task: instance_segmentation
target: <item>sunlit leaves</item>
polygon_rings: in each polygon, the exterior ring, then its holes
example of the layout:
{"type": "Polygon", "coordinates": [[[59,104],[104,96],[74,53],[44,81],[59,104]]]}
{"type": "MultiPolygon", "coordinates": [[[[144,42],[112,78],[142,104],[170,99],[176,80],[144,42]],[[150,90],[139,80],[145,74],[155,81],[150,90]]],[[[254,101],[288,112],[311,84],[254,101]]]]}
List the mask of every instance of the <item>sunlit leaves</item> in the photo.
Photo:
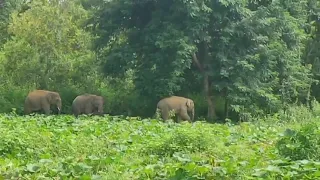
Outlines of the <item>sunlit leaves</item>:
{"type": "Polygon", "coordinates": [[[4,1],[0,2],[0,48],[6,40],[10,37],[7,31],[7,28],[9,24],[10,18],[11,13],[12,13],[15,11],[22,12],[29,8],[28,7],[27,5],[28,1],[26,0],[2,0],[4,1]]]}
{"type": "Polygon", "coordinates": [[[83,22],[88,18],[87,14],[85,10],[75,3],[71,2],[47,1],[35,0],[30,3],[30,8],[24,12],[15,12],[11,14],[12,19],[8,27],[8,31],[14,38],[4,45],[5,59],[3,64],[9,75],[16,84],[22,84],[31,82],[42,88],[48,88],[48,86],[58,86],[68,82],[68,78],[72,78],[81,75],[85,77],[92,72],[94,66],[90,65],[86,65],[86,63],[92,63],[94,59],[94,54],[90,51],[92,36],[87,32],[82,29],[83,22]],[[20,46],[21,42],[25,45],[20,46]]]}
{"type": "MultiPolygon", "coordinates": [[[[187,123],[181,123],[163,122],[156,119],[137,119],[133,117],[110,116],[96,117],[81,116],[77,119],[70,115],[52,116],[37,115],[33,116],[18,116],[14,114],[0,114],[0,170],[0,178],[6,179],[23,177],[29,179],[39,178],[90,179],[168,179],[172,178],[185,179],[253,179],[261,178],[270,179],[276,177],[283,178],[300,179],[304,176],[308,176],[314,179],[319,176],[320,162],[311,158],[319,157],[319,121],[318,114],[313,115],[304,108],[297,107],[291,109],[293,114],[289,117],[283,114],[266,118],[254,123],[242,123],[238,125],[211,124],[203,122],[187,123]],[[283,123],[283,117],[296,118],[301,122],[283,123]],[[289,160],[288,156],[296,160],[289,160]]],[[[319,103],[316,108],[318,113],[319,103]]]]}

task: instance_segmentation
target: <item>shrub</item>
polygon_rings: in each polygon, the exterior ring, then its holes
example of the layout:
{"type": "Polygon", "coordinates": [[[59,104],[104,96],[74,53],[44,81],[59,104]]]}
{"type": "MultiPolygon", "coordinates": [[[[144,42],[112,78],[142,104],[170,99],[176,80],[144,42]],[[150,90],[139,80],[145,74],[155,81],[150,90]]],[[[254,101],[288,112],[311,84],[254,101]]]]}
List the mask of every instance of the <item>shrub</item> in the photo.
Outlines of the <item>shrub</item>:
{"type": "Polygon", "coordinates": [[[154,119],[143,119],[131,117],[111,116],[82,116],[78,119],[70,115],[53,115],[19,116],[15,114],[0,114],[0,179],[35,179],[39,178],[62,179],[260,179],[303,179],[307,177],[314,179],[319,178],[320,162],[311,160],[319,157],[318,118],[314,117],[306,123],[297,122],[277,123],[261,120],[257,122],[248,122],[237,125],[226,124],[211,124],[198,121],[194,123],[178,123],[164,122],[154,119]],[[288,128],[284,137],[278,134],[288,128]],[[295,160],[295,159],[309,158],[310,160],[295,160]]]}
{"type": "Polygon", "coordinates": [[[18,114],[22,114],[23,113],[24,105],[25,98],[29,92],[32,88],[32,86],[28,87],[22,87],[16,86],[10,83],[6,82],[4,82],[4,83],[0,85],[0,112],[2,113],[6,112],[10,112],[14,109],[16,109],[16,111],[18,114]]]}
{"type": "Polygon", "coordinates": [[[178,152],[187,153],[191,153],[204,151],[208,149],[210,143],[209,139],[204,132],[200,132],[197,128],[197,130],[192,130],[188,128],[184,129],[177,129],[173,131],[171,135],[166,136],[160,141],[154,142],[156,143],[150,143],[152,144],[143,151],[147,153],[148,154],[152,154],[162,156],[173,156],[174,153],[178,152]]]}
{"type": "Polygon", "coordinates": [[[295,130],[287,129],[284,133],[283,137],[278,141],[276,146],[279,152],[279,154],[286,158],[287,157],[291,159],[292,160],[301,160],[306,159],[311,160],[315,160],[320,158],[320,132],[317,124],[313,123],[308,123],[310,124],[303,125],[299,130],[295,130]]]}

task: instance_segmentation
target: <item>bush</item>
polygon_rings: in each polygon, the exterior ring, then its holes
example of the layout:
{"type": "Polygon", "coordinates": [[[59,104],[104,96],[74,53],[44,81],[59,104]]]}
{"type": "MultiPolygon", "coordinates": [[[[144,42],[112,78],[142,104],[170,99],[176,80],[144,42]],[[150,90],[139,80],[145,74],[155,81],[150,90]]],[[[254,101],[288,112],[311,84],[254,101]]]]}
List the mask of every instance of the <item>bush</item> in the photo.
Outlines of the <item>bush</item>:
{"type": "Polygon", "coordinates": [[[317,124],[313,123],[309,123],[309,124],[304,125],[298,130],[294,130],[288,129],[284,132],[284,136],[277,142],[277,146],[276,146],[279,152],[279,154],[286,158],[288,157],[292,160],[305,160],[303,159],[312,160],[318,160],[320,157],[320,132],[317,124]]]}
{"type": "Polygon", "coordinates": [[[32,86],[28,87],[21,87],[13,85],[14,84],[4,82],[4,83],[0,85],[0,113],[9,112],[10,112],[14,109],[19,114],[23,114],[24,108],[24,103],[26,95],[27,95],[32,88],[32,86]]]}
{"type": "Polygon", "coordinates": [[[275,123],[262,119],[257,122],[247,122],[237,125],[225,124],[211,124],[198,121],[192,124],[187,122],[181,123],[164,122],[154,119],[143,119],[131,117],[109,116],[82,116],[78,119],[71,115],[52,115],[20,116],[13,114],[0,114],[0,179],[35,179],[39,178],[62,179],[260,179],[302,179],[306,177],[313,179],[319,178],[320,167],[319,156],[319,145],[318,132],[319,120],[316,116],[306,122],[290,122],[282,123],[276,116],[272,118],[275,123]],[[285,136],[279,134],[289,128],[285,136]]]}
{"type": "Polygon", "coordinates": [[[150,146],[145,148],[143,152],[144,153],[156,155],[163,156],[173,156],[173,154],[177,152],[186,153],[192,153],[204,151],[208,149],[210,143],[210,139],[207,137],[205,133],[201,132],[200,133],[198,129],[187,128],[183,129],[177,129],[169,134],[170,135],[165,136],[159,141],[153,142],[155,143],[150,143],[150,146]]]}

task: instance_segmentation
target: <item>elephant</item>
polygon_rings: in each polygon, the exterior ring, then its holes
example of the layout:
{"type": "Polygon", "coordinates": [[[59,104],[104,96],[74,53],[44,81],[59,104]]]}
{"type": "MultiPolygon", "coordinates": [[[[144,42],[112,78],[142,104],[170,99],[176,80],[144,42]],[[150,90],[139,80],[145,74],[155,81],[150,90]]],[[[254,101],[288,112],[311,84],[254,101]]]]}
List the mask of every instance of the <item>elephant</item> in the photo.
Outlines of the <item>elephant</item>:
{"type": "Polygon", "coordinates": [[[43,112],[47,115],[51,114],[50,113],[51,104],[56,106],[58,110],[58,114],[60,114],[62,105],[61,98],[58,92],[49,91],[45,90],[36,90],[29,92],[25,100],[24,107],[24,112],[26,115],[31,113],[35,111],[41,111],[39,110],[45,111],[43,112]]]}
{"type": "Polygon", "coordinates": [[[78,115],[83,114],[91,114],[91,113],[99,115],[103,115],[103,112],[104,98],[101,96],[96,95],[92,94],[82,94],[84,95],[80,95],[75,98],[72,104],[72,111],[75,116],[78,117],[78,115]]]}
{"type": "Polygon", "coordinates": [[[188,98],[177,96],[172,96],[160,100],[157,104],[157,111],[160,111],[162,119],[165,120],[169,119],[169,114],[173,109],[176,116],[177,114],[178,122],[182,121],[180,120],[182,119],[191,122],[194,120],[194,101],[188,98]],[[190,116],[188,114],[189,111],[191,114],[191,119],[190,116]]]}

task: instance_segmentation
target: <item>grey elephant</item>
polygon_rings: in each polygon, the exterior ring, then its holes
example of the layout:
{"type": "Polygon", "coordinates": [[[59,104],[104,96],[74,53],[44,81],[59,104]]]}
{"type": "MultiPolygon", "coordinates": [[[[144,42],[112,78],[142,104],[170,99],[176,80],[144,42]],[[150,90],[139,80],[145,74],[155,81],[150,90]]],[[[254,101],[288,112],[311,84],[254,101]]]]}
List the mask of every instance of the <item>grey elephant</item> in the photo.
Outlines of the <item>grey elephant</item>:
{"type": "Polygon", "coordinates": [[[25,114],[29,114],[35,111],[40,111],[40,110],[44,111],[45,114],[49,115],[50,113],[51,105],[55,105],[57,107],[59,115],[60,113],[62,104],[60,95],[56,92],[44,90],[34,90],[28,94],[25,100],[24,107],[24,112],[25,114]]]}
{"type": "Polygon", "coordinates": [[[75,98],[72,104],[72,111],[75,116],[78,117],[78,115],[83,114],[95,114],[102,115],[103,113],[104,98],[101,96],[96,95],[92,94],[82,94],[84,95],[80,95],[75,98]]]}
{"type": "Polygon", "coordinates": [[[170,118],[169,117],[171,111],[175,113],[176,116],[177,114],[178,122],[179,122],[182,120],[186,120],[190,122],[192,122],[194,119],[194,108],[195,106],[193,100],[192,100],[188,98],[177,96],[172,96],[160,100],[157,104],[157,111],[160,111],[162,119],[166,120],[170,118]],[[190,116],[188,114],[188,111],[191,115],[191,119],[190,116]]]}

